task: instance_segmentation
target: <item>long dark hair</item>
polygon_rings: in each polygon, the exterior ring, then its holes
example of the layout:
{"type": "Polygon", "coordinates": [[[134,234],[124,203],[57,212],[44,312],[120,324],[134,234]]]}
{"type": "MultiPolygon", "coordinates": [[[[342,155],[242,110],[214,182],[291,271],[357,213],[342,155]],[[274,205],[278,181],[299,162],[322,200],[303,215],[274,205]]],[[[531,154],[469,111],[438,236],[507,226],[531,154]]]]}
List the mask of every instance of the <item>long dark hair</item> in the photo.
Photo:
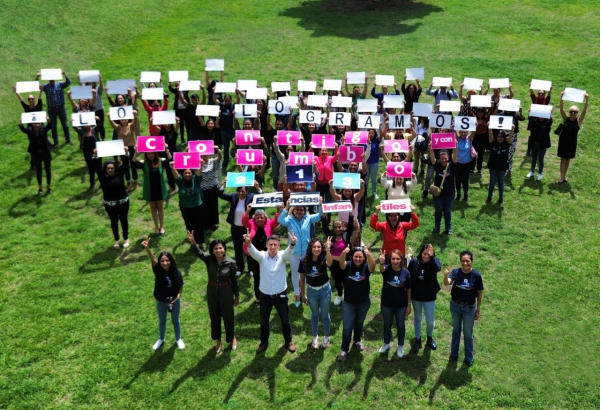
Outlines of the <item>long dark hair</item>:
{"type": "Polygon", "coordinates": [[[435,251],[433,245],[429,243],[425,243],[427,244],[423,244],[419,251],[418,256],[417,254],[417,259],[421,265],[423,263],[422,256],[423,252],[430,249],[433,251],[433,255],[431,256],[430,261],[434,258],[435,258],[435,251]]]}
{"type": "Polygon", "coordinates": [[[322,249],[321,254],[317,257],[316,266],[322,266],[325,262],[325,250],[323,242],[320,238],[315,237],[311,239],[308,245],[306,255],[304,262],[305,273],[310,272],[310,267],[312,262],[312,255],[313,257],[312,249],[313,245],[318,242],[321,244],[322,249]]]}
{"type": "MultiPolygon", "coordinates": [[[[406,182],[407,178],[402,178],[403,182],[402,183],[402,187],[404,191],[405,194],[408,193],[406,182]]],[[[396,188],[396,178],[392,178],[392,188],[396,188]]]]}
{"type": "Polygon", "coordinates": [[[352,251],[351,262],[351,266],[353,266],[357,268],[362,268],[367,264],[368,264],[367,256],[365,252],[363,247],[355,247],[352,251]],[[361,252],[363,255],[364,259],[362,264],[360,265],[356,265],[354,262],[353,257],[356,252],[361,252]]]}
{"type": "Polygon", "coordinates": [[[170,263],[170,265],[168,273],[171,273],[179,271],[178,270],[176,263],[171,253],[170,253],[166,251],[162,251],[158,256],[158,264],[157,264],[160,268],[164,270],[160,264],[160,260],[161,260],[163,256],[165,256],[169,259],[170,263]]]}
{"type": "Polygon", "coordinates": [[[104,175],[108,175],[106,170],[108,165],[112,164],[114,166],[115,170],[115,175],[118,175],[118,164],[114,161],[111,160],[106,162],[103,165],[103,171],[104,175]]]}

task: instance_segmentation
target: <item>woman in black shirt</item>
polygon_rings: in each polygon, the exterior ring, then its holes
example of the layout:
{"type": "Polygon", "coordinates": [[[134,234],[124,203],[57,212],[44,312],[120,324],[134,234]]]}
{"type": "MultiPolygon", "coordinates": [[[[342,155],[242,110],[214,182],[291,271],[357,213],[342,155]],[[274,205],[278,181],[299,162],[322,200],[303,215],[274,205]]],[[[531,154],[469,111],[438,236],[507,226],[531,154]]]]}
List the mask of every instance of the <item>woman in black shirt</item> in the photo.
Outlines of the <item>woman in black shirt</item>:
{"type": "Polygon", "coordinates": [[[513,138],[513,133],[512,129],[507,139],[505,131],[500,130],[494,140],[493,130],[489,129],[489,133],[490,153],[488,161],[488,166],[490,173],[490,180],[488,192],[488,196],[485,202],[488,204],[491,202],[494,189],[497,181],[499,189],[499,199],[498,204],[503,204],[504,184],[504,180],[506,173],[506,171],[509,167],[509,161],[510,149],[513,138]]]}
{"type": "MultiPolygon", "coordinates": [[[[120,245],[119,242],[119,231],[118,226],[120,221],[123,232],[124,243],[123,248],[129,248],[128,228],[129,196],[125,185],[124,172],[121,167],[118,167],[116,162],[110,160],[104,164],[102,171],[99,170],[100,164],[99,160],[94,163],[98,171],[98,176],[103,193],[103,202],[111,223],[111,227],[115,241],[114,248],[118,249],[120,245]]],[[[96,149],[94,149],[94,157],[96,153],[96,149]]],[[[128,148],[124,147],[127,153],[128,148]]]]}
{"type": "Polygon", "coordinates": [[[50,119],[48,116],[48,124],[44,126],[40,123],[32,123],[30,127],[25,128],[21,123],[19,127],[22,132],[28,136],[29,142],[28,152],[32,155],[32,159],[36,170],[36,174],[38,185],[38,193],[40,196],[43,192],[42,185],[42,164],[43,162],[46,175],[47,189],[46,193],[49,194],[53,192],[51,188],[51,162],[52,158],[51,153],[52,146],[48,139],[48,132],[51,128],[50,119]]]}
{"type": "Polygon", "coordinates": [[[151,262],[155,278],[154,295],[156,302],[156,307],[159,320],[159,338],[153,346],[153,350],[158,350],[164,343],[166,331],[167,312],[170,312],[174,330],[177,345],[179,349],[185,349],[185,344],[181,338],[181,326],[179,318],[180,312],[180,299],[184,282],[182,276],[181,271],[178,269],[173,257],[169,252],[164,252],[160,253],[157,262],[149,246],[149,239],[147,238],[141,244],[146,250],[151,262]]]}

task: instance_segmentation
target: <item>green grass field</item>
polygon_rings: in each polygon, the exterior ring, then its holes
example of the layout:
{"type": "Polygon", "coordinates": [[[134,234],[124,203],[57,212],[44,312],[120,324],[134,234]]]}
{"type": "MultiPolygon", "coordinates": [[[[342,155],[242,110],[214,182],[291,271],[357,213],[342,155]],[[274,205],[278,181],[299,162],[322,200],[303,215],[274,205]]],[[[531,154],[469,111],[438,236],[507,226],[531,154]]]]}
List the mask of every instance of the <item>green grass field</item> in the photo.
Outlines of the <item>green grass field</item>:
{"type": "MultiPolygon", "coordinates": [[[[597,70],[600,53],[600,5],[597,1],[541,2],[531,0],[490,2],[321,0],[298,2],[288,0],[232,2],[177,0],[168,3],[146,0],[131,3],[112,0],[75,2],[3,1],[4,36],[0,44],[0,136],[4,144],[0,172],[1,199],[0,274],[0,408],[104,407],[109,408],[306,408],[422,407],[447,408],[600,408],[598,269],[599,183],[597,162],[598,96],[597,70]],[[407,67],[426,67],[427,84],[433,76],[453,76],[455,86],[465,77],[488,78],[509,77],[526,110],[529,105],[528,84],[532,78],[553,80],[554,124],[559,124],[558,95],[566,86],[585,89],[592,96],[567,184],[558,185],[557,139],[553,133],[542,184],[523,178],[529,169],[529,158],[525,158],[526,123],[522,126],[512,179],[507,181],[504,207],[484,204],[489,176],[471,177],[470,202],[454,204],[453,237],[432,236],[433,204],[414,191],[413,201],[421,218],[421,227],[410,233],[408,244],[416,249],[426,240],[434,243],[444,266],[457,267],[459,252],[467,247],[475,253],[474,267],[481,271],[486,285],[481,318],[475,327],[475,366],[469,369],[448,365],[451,325],[447,292],[440,292],[435,316],[438,351],[399,358],[376,353],[382,341],[382,321],[379,311],[380,278],[373,276],[372,306],[365,325],[365,353],[351,352],[344,363],[335,361],[341,341],[341,309],[332,306],[333,345],[329,350],[312,353],[309,308],[291,309],[292,328],[298,351],[293,356],[281,349],[278,317],[274,316],[270,348],[265,355],[255,355],[259,337],[259,319],[247,275],[241,281],[241,303],[235,314],[239,349],[214,355],[205,298],[206,274],[203,263],[191,254],[175,196],[166,204],[166,237],[151,240],[153,251],[171,250],[185,274],[181,328],[187,349],[177,351],[169,323],[166,346],[155,354],[151,348],[157,333],[151,266],[139,242],[153,230],[149,210],[138,191],[133,195],[130,216],[132,247],[124,252],[112,249],[113,240],[99,191],[89,193],[84,160],[76,145],[63,145],[53,153],[53,195],[37,197],[37,182],[29,168],[25,137],[16,128],[21,109],[11,87],[18,81],[32,80],[40,68],[61,67],[73,80],[80,69],[100,69],[105,79],[139,78],[139,71],[188,69],[192,78],[203,79],[204,58],[225,58],[225,81],[254,78],[261,84],[302,79],[342,78],[347,71],[366,71],[372,80],[375,74],[394,74],[399,80],[407,67]]],[[[367,227],[364,236],[377,255],[381,240],[367,227]]],[[[211,238],[229,239],[229,229],[222,218],[222,226],[211,238]]],[[[412,317],[407,324],[407,349],[413,336],[412,317]]]]}

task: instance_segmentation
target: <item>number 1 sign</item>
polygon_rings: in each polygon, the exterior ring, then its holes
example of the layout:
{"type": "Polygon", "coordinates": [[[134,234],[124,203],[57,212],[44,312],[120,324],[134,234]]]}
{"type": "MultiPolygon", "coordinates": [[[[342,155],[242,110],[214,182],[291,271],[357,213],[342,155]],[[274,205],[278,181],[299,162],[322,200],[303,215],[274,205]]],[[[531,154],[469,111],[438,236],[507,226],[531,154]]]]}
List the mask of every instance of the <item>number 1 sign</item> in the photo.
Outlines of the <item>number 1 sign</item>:
{"type": "Polygon", "coordinates": [[[289,183],[303,182],[307,183],[311,183],[313,180],[312,169],[312,165],[286,165],[286,181],[289,183]]]}

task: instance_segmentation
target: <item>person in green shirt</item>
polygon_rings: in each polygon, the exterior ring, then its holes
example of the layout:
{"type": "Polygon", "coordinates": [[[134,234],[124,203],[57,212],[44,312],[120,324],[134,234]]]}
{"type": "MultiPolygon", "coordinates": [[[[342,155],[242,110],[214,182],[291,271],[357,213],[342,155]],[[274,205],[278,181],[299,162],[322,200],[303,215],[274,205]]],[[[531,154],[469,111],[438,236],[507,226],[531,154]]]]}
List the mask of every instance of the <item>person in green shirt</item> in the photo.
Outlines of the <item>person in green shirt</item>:
{"type": "Polygon", "coordinates": [[[170,161],[170,165],[178,188],[179,202],[180,209],[186,228],[187,232],[194,232],[194,238],[199,247],[204,247],[203,209],[201,185],[202,175],[201,168],[197,170],[195,176],[192,170],[188,169],[183,170],[182,176],[174,167],[174,163],[170,161]]]}

